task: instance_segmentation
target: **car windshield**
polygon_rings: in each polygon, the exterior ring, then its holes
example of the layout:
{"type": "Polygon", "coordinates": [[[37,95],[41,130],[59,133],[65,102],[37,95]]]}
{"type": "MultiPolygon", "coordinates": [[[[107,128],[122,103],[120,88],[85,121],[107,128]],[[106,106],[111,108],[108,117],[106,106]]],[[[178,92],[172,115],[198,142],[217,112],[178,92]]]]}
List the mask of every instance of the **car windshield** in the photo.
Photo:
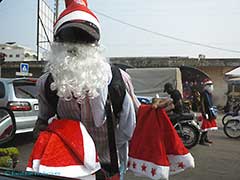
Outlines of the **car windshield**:
{"type": "Polygon", "coordinates": [[[36,92],[37,94],[36,85],[36,81],[32,80],[27,80],[27,79],[25,80],[15,80],[13,83],[15,94],[16,97],[19,98],[36,98],[36,92]]]}

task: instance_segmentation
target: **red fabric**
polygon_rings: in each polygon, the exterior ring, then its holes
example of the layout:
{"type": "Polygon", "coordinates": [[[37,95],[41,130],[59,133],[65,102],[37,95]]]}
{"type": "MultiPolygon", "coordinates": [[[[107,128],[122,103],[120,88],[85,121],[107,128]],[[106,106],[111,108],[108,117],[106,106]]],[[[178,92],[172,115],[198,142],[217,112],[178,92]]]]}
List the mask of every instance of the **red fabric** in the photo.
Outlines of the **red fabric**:
{"type": "Polygon", "coordinates": [[[105,179],[108,180],[120,180],[120,174],[118,174],[120,173],[116,174],[113,176],[105,179]]]}
{"type": "Polygon", "coordinates": [[[66,7],[67,7],[73,3],[85,4],[87,7],[88,3],[87,5],[87,0],[65,0],[66,7]]]}
{"type": "Polygon", "coordinates": [[[79,123],[78,121],[68,120],[55,120],[48,126],[48,130],[41,132],[34,146],[29,160],[28,167],[32,167],[32,161],[36,159],[41,159],[41,165],[56,167],[66,166],[73,165],[83,165],[84,160],[84,156],[83,139],[79,123]]]}
{"type": "Polygon", "coordinates": [[[152,105],[140,105],[137,116],[137,124],[131,141],[130,148],[129,156],[133,158],[148,161],[157,164],[157,165],[168,166],[170,165],[167,155],[169,154],[174,155],[184,155],[190,152],[184,147],[182,142],[172,124],[164,109],[155,109],[150,106],[152,105]]]}
{"type": "Polygon", "coordinates": [[[68,120],[55,120],[49,125],[48,129],[50,132],[54,132],[51,136],[50,140],[49,140],[47,148],[44,150],[50,154],[54,154],[50,157],[51,156],[44,156],[41,161],[41,164],[44,165],[56,166],[61,162],[61,166],[65,166],[70,164],[75,165],[83,164],[82,162],[84,159],[84,152],[83,143],[84,142],[79,139],[83,139],[81,129],[80,131],[80,126],[78,121],[68,120]],[[64,157],[63,157],[58,153],[56,153],[56,151],[61,152],[64,157]],[[69,148],[64,148],[67,146],[69,148]],[[64,128],[64,127],[68,127],[69,128],[64,128]],[[51,162],[52,164],[49,163],[51,162]]]}
{"type": "Polygon", "coordinates": [[[212,128],[217,128],[217,124],[216,119],[210,120],[203,118],[202,119],[202,123],[201,128],[203,131],[206,130],[210,130],[212,128]]]}
{"type": "MultiPolygon", "coordinates": [[[[55,26],[58,21],[65,16],[70,13],[76,11],[83,11],[90,14],[98,20],[98,19],[94,13],[87,7],[86,6],[74,3],[71,3],[60,15],[54,25],[55,26]]],[[[76,20],[78,19],[74,19],[72,20],[76,20]]]]}

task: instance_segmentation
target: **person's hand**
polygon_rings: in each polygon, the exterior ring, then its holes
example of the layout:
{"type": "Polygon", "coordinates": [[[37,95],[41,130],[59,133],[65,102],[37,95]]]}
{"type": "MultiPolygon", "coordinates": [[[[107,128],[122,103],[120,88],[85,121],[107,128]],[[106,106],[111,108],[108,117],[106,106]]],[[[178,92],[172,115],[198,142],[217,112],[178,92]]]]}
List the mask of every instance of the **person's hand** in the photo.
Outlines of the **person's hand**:
{"type": "Polygon", "coordinates": [[[161,98],[153,98],[152,102],[152,106],[154,109],[161,108],[165,108],[165,109],[167,112],[172,110],[173,108],[174,110],[174,105],[172,99],[170,98],[163,98],[165,99],[161,98]]]}

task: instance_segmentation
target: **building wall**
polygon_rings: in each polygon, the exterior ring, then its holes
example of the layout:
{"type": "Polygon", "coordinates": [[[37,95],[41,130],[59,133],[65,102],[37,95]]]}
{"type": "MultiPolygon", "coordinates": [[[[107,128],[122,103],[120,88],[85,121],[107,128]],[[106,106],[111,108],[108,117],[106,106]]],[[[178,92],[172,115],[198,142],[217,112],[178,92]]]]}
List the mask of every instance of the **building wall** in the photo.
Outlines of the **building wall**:
{"type": "MultiPolygon", "coordinates": [[[[159,62],[157,58],[152,59],[141,57],[143,58],[134,58],[134,63],[128,58],[118,58],[117,64],[123,64],[134,67],[180,67],[183,65],[187,66],[195,67],[201,70],[210,76],[213,81],[215,86],[214,97],[214,103],[219,106],[224,106],[227,99],[225,94],[227,91],[227,84],[224,80],[224,74],[229,71],[240,65],[240,59],[225,59],[227,60],[222,59],[210,60],[198,61],[198,59],[194,60],[195,59],[188,60],[180,59],[159,58],[160,60],[159,62]]],[[[16,72],[19,72],[19,67],[21,62],[5,62],[1,67],[2,70],[1,77],[16,77],[16,72]]],[[[33,61],[29,63],[29,67],[30,73],[32,73],[34,77],[38,78],[43,72],[44,67],[47,61],[33,61]]],[[[115,62],[111,58],[110,61],[115,62]]]]}
{"type": "Polygon", "coordinates": [[[5,54],[6,54],[5,61],[10,61],[8,62],[15,61],[24,61],[24,49],[1,49],[0,51],[5,54]]]}
{"type": "Polygon", "coordinates": [[[5,61],[6,62],[24,61],[32,61],[37,60],[37,53],[32,50],[23,46],[19,46],[15,44],[10,45],[8,44],[0,44],[0,53],[2,53],[6,54],[5,61]]]}

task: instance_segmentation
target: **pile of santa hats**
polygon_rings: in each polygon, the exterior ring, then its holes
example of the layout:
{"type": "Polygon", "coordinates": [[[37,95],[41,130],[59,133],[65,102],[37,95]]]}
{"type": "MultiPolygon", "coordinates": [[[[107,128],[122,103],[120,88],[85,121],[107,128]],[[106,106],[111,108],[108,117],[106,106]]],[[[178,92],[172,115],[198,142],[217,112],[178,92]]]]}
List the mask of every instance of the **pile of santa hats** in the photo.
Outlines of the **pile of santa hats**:
{"type": "Polygon", "coordinates": [[[129,169],[134,172],[135,175],[141,176],[145,176],[152,179],[168,179],[169,175],[178,173],[183,171],[188,168],[192,168],[195,166],[193,157],[189,151],[184,146],[176,131],[171,123],[169,118],[164,109],[154,109],[149,105],[141,105],[138,111],[137,120],[137,124],[131,141],[130,148],[128,166],[129,169]]]}

